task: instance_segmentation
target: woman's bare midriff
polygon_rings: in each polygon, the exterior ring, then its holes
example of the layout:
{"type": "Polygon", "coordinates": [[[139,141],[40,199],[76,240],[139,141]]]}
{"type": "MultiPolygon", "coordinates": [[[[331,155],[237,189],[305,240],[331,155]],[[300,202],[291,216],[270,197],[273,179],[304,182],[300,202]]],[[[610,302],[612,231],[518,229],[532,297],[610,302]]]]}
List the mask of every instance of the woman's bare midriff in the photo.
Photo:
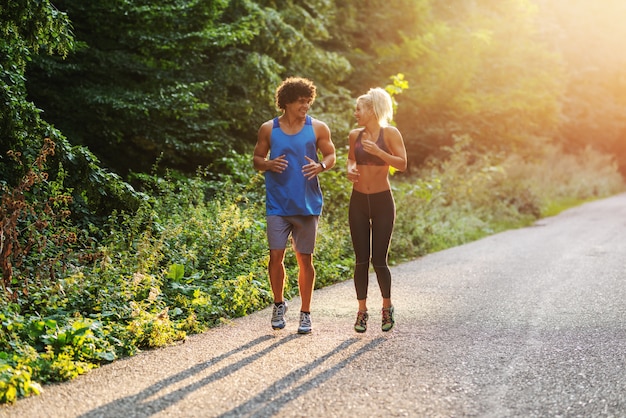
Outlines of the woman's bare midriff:
{"type": "Polygon", "coordinates": [[[357,168],[359,172],[359,181],[353,184],[353,189],[361,193],[368,194],[372,194],[382,192],[390,189],[390,185],[388,175],[389,166],[357,165],[357,168]]]}

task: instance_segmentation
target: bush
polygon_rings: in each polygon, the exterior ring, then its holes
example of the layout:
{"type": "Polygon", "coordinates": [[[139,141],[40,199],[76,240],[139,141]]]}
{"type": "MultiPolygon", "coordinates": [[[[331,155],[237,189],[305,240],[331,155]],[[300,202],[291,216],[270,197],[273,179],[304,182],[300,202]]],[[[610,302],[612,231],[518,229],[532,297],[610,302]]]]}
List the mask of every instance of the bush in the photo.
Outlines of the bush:
{"type": "Polygon", "coordinates": [[[404,260],[465,243],[502,230],[529,225],[540,217],[553,215],[570,205],[597,198],[606,197],[624,190],[624,183],[612,158],[589,149],[580,154],[566,154],[555,147],[547,146],[542,154],[534,159],[522,158],[516,155],[504,156],[477,153],[472,147],[471,137],[459,137],[449,152],[449,158],[444,161],[433,161],[412,178],[405,181],[394,183],[394,193],[398,213],[390,257],[395,260],[404,260]]]}

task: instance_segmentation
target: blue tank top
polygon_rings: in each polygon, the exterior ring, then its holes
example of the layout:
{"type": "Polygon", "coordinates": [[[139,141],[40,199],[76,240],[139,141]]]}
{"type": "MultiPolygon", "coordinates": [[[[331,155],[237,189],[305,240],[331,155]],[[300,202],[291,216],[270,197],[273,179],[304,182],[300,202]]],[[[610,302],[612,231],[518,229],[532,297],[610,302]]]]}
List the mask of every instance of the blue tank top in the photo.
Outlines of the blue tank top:
{"type": "MultiPolygon", "coordinates": [[[[355,158],[357,165],[367,165],[382,166],[387,164],[384,160],[367,152],[363,148],[362,141],[362,137],[364,130],[361,130],[358,135],[355,142],[354,149],[355,158]]],[[[382,150],[386,152],[389,152],[384,140],[384,128],[381,127],[378,139],[376,141],[377,146],[382,150]]]]}
{"type": "Polygon", "coordinates": [[[280,173],[265,171],[266,195],[266,215],[290,216],[301,215],[321,215],[323,200],[321,190],[317,176],[307,181],[302,172],[302,166],[308,163],[306,156],[318,162],[316,138],[311,117],[307,115],[304,126],[301,131],[293,135],[289,135],[281,131],[278,118],[274,118],[270,142],[270,160],[284,154],[288,162],[288,166],[284,172],[280,173]]]}

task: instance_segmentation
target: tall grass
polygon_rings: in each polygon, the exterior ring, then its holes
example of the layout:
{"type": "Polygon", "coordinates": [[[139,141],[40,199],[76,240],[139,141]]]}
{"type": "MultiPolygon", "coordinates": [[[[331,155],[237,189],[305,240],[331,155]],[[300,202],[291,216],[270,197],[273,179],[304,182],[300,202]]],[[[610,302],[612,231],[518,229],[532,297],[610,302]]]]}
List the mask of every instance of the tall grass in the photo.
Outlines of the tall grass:
{"type": "Polygon", "coordinates": [[[578,154],[564,154],[556,147],[546,147],[542,155],[524,158],[516,155],[503,158],[491,155],[478,155],[472,150],[468,141],[461,138],[450,151],[450,158],[443,162],[432,163],[411,179],[405,179],[394,183],[398,219],[393,238],[391,255],[395,261],[408,259],[464,243],[500,231],[529,225],[540,217],[555,215],[562,210],[589,200],[605,197],[624,191],[624,182],[613,159],[589,148],[578,154]]]}

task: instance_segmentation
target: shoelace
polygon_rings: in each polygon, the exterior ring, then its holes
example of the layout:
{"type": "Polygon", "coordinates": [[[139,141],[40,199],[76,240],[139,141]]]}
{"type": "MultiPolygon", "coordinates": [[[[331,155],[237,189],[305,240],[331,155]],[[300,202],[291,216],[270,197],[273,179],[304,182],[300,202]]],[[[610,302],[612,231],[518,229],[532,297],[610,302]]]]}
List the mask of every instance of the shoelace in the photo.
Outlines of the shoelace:
{"type": "Polygon", "coordinates": [[[392,316],[392,308],[383,308],[382,311],[382,319],[384,323],[391,323],[393,319],[392,316]]]}
{"type": "Polygon", "coordinates": [[[286,305],[284,304],[277,306],[274,307],[272,320],[278,320],[282,318],[285,314],[286,309],[286,305]]]}

